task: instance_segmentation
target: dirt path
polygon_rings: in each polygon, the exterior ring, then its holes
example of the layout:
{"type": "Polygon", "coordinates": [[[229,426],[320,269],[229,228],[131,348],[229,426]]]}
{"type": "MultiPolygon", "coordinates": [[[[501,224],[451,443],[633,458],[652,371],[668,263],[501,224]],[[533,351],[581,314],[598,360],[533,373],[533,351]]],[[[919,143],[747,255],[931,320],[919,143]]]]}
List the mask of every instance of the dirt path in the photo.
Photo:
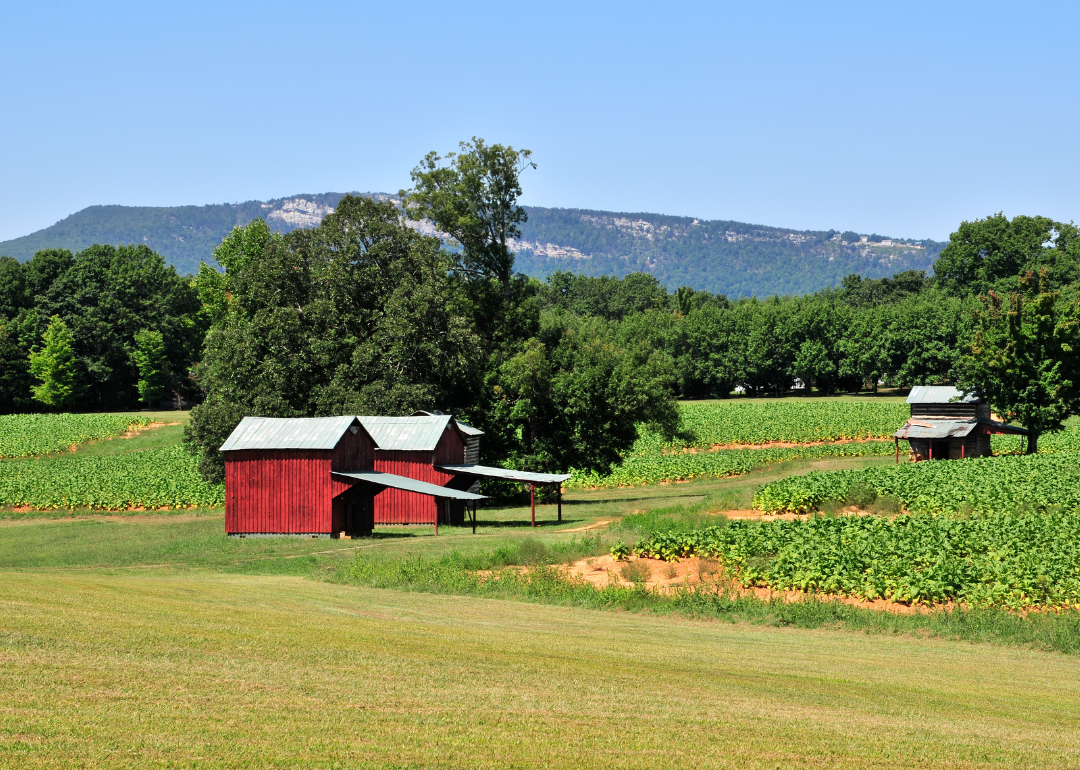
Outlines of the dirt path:
{"type": "Polygon", "coordinates": [[[567,533],[588,531],[606,526],[612,523],[614,519],[606,519],[584,526],[560,530],[558,532],[567,533]]]}
{"type": "Polygon", "coordinates": [[[713,444],[708,447],[687,447],[671,452],[678,453],[694,454],[704,452],[714,452],[724,450],[743,450],[777,448],[799,448],[839,444],[885,442],[888,438],[861,438],[859,439],[841,439],[830,441],[802,442],[769,442],[757,444],[732,443],[724,444],[713,444]]]}

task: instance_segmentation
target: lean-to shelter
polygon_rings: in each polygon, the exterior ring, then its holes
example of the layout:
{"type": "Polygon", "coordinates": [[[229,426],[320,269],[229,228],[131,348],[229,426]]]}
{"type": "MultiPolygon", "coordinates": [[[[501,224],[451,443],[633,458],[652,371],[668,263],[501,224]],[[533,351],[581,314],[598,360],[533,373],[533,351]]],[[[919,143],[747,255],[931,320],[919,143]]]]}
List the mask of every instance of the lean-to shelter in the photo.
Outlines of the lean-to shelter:
{"type": "Polygon", "coordinates": [[[911,416],[894,435],[897,462],[899,462],[899,440],[908,441],[913,460],[952,459],[987,456],[991,454],[990,435],[995,434],[1028,435],[1028,430],[992,420],[989,404],[973,394],[965,394],[953,386],[917,386],[912,388],[907,400],[911,408],[911,416]]]}

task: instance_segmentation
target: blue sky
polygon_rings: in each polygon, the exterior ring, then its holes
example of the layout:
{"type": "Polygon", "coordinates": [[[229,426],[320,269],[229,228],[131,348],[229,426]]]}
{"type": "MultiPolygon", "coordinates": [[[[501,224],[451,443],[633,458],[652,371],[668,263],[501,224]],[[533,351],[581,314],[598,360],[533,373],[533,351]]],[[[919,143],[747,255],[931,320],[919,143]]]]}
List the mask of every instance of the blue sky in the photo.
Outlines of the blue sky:
{"type": "Polygon", "coordinates": [[[945,239],[960,221],[1000,211],[1079,219],[1080,48],[1074,43],[1080,4],[1028,3],[461,3],[243,3],[73,4],[9,2],[0,7],[0,240],[29,233],[91,204],[172,205],[263,199],[304,192],[363,190],[397,191],[424,152],[449,150],[472,135],[533,150],[538,167],[524,178],[526,204],[667,213],[811,229],[853,229],[864,233],[945,239]]]}

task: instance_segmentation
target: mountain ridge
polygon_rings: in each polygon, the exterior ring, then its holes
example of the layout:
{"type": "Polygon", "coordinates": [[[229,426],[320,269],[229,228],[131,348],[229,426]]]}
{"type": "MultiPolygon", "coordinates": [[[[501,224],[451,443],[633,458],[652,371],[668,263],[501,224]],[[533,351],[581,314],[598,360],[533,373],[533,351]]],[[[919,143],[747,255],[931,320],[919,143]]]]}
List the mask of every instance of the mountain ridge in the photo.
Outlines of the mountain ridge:
{"type": "MultiPolygon", "coordinates": [[[[855,238],[852,232],[798,230],[724,220],[710,220],[672,215],[526,206],[530,218],[513,244],[517,270],[540,278],[560,269],[588,275],[622,275],[639,270],[655,275],[669,290],[685,285],[734,297],[807,293],[838,284],[849,273],[877,278],[912,269],[929,271],[944,244],[928,240],[855,238]]],[[[195,273],[200,261],[212,262],[212,250],[231,229],[262,215],[276,232],[313,226],[333,210],[344,193],[321,193],[231,204],[161,207],[102,205],[87,207],[42,230],[0,243],[0,253],[24,261],[44,248],[67,248],[76,252],[95,243],[146,243],[182,273],[195,273]]],[[[383,193],[353,193],[388,199],[397,197],[383,193]]]]}

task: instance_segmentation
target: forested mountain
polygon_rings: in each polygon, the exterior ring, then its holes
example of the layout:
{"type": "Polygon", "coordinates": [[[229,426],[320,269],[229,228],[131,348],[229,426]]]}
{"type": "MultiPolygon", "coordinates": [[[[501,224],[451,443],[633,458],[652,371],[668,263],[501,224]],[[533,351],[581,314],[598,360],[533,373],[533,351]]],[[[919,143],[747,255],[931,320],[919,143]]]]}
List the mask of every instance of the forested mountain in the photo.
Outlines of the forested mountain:
{"type": "MultiPolygon", "coordinates": [[[[670,290],[684,285],[733,297],[812,292],[838,283],[852,272],[874,279],[911,269],[928,270],[944,244],[931,241],[903,241],[870,235],[865,243],[854,233],[799,231],[734,222],[648,214],[632,214],[574,209],[526,207],[529,217],[515,246],[517,270],[540,278],[562,269],[590,276],[626,274],[641,271],[653,274],[670,290]]],[[[160,254],[182,274],[195,272],[200,261],[210,260],[213,250],[232,229],[262,216],[275,232],[315,226],[339,203],[340,192],[241,203],[167,207],[89,206],[48,228],[0,244],[0,254],[26,261],[38,250],[61,247],[77,252],[95,244],[143,244],[160,254]]]]}

